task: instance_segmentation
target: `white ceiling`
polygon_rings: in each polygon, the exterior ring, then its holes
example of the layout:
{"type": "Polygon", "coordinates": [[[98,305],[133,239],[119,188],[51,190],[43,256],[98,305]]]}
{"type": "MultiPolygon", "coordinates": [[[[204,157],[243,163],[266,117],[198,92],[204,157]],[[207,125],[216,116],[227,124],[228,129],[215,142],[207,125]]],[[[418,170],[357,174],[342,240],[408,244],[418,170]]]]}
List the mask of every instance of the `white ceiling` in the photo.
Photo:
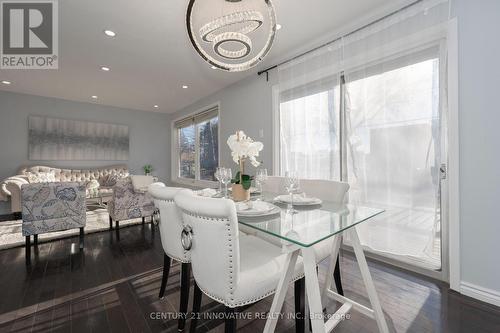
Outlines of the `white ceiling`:
{"type": "MultiPolygon", "coordinates": [[[[213,69],[200,58],[189,42],[185,26],[185,16],[188,0],[59,0],[59,25],[60,29],[59,56],[59,70],[0,70],[0,80],[12,81],[11,85],[0,84],[2,90],[101,104],[147,111],[174,112],[249,75],[255,75],[256,71],[270,65],[313,40],[352,25],[371,13],[381,13],[401,5],[406,0],[274,0],[278,21],[283,27],[278,33],[275,43],[270,53],[263,63],[253,70],[241,73],[229,73],[213,69]],[[110,29],[118,33],[115,38],[105,37],[103,29],[110,29]],[[100,70],[101,66],[111,67],[111,71],[107,72],[100,70]],[[97,95],[99,100],[92,100],[91,95],[97,95]],[[184,84],[188,85],[189,89],[181,89],[184,84]],[[155,104],[159,105],[158,109],[152,108],[155,104]]],[[[211,1],[215,4],[224,0],[197,0],[211,1]]]]}

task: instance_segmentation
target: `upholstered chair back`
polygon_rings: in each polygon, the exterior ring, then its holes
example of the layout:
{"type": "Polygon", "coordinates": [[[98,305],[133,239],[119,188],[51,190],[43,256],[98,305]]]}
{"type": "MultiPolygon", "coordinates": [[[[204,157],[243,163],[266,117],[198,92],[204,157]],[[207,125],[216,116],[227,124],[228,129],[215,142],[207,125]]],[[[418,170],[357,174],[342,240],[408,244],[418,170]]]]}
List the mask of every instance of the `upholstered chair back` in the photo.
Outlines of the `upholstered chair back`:
{"type": "Polygon", "coordinates": [[[300,186],[301,190],[305,192],[309,196],[316,197],[324,201],[332,202],[342,204],[340,203],[344,203],[345,196],[350,187],[348,183],[344,182],[328,180],[308,179],[300,179],[300,186]]]}
{"type": "Polygon", "coordinates": [[[161,183],[154,183],[149,186],[148,191],[153,198],[156,208],[158,208],[160,212],[160,218],[159,227],[162,246],[165,252],[169,257],[181,262],[186,263],[190,263],[190,253],[183,248],[181,242],[181,233],[183,229],[182,218],[180,211],[174,201],[175,195],[182,191],[186,191],[192,193],[192,191],[187,189],[174,187],[168,187],[161,183]]]}
{"type": "Polygon", "coordinates": [[[267,180],[264,182],[263,187],[263,191],[266,192],[276,193],[280,193],[284,192],[284,177],[276,176],[269,176],[267,180]]]}
{"type": "Polygon", "coordinates": [[[108,201],[107,209],[113,220],[118,221],[143,217],[152,216],[155,210],[153,199],[148,192],[136,191],[134,188],[130,177],[127,177],[118,179],[113,187],[113,193],[112,200],[108,201]]]}
{"type": "MultiPolygon", "coordinates": [[[[345,199],[345,196],[350,187],[348,183],[344,182],[330,180],[310,179],[300,179],[300,189],[309,196],[316,197],[324,201],[339,203],[343,203],[345,199]]],[[[270,176],[263,187],[264,191],[275,193],[284,193],[285,191],[284,185],[285,181],[285,177],[277,176],[270,176]]]]}
{"type": "Polygon", "coordinates": [[[184,225],[192,228],[191,262],[193,275],[199,287],[213,298],[227,304],[233,303],[234,299],[233,295],[237,284],[240,266],[238,227],[235,205],[233,201],[226,199],[218,199],[195,196],[185,192],[181,192],[175,196],[175,202],[181,210],[184,225]]]}
{"type": "Polygon", "coordinates": [[[23,217],[22,232],[23,236],[35,235],[44,233],[84,227],[86,222],[85,186],[79,183],[69,182],[59,182],[55,183],[47,183],[25,184],[21,187],[22,207],[22,219],[23,217]]]}

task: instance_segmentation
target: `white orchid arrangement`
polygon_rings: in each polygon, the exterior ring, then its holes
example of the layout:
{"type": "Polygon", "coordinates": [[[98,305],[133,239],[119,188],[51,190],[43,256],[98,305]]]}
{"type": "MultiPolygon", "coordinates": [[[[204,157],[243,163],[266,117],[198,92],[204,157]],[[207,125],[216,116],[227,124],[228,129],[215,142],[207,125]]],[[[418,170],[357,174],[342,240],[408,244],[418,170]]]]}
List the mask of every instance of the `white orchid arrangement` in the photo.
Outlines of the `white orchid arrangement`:
{"type": "Polygon", "coordinates": [[[255,141],[249,137],[242,131],[238,131],[227,139],[227,143],[231,150],[231,154],[233,161],[239,165],[239,170],[232,182],[236,184],[241,184],[246,189],[250,189],[251,177],[244,174],[244,167],[247,160],[255,167],[258,167],[261,163],[257,159],[264,146],[263,146],[262,142],[255,141]]]}

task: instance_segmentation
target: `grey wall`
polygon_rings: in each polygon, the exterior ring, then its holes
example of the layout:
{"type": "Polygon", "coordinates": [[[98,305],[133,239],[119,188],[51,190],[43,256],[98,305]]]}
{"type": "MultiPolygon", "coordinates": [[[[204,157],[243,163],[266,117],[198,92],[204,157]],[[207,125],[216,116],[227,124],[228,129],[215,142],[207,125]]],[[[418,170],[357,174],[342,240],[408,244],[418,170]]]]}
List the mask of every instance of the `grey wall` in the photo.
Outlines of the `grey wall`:
{"type": "MultiPolygon", "coordinates": [[[[65,100],[5,92],[0,91],[0,180],[16,174],[19,167],[23,165],[45,165],[61,167],[87,168],[126,163],[134,173],[142,173],[142,166],[146,164],[152,164],[155,169],[154,174],[165,180],[170,173],[170,127],[169,116],[165,114],[132,110],[103,106],[98,104],[74,102],[65,100]],[[129,161],[28,161],[28,135],[27,128],[29,115],[39,115],[70,119],[129,125],[130,144],[129,161]]],[[[0,202],[0,214],[10,213],[10,202],[0,202]]]]}
{"type": "MultiPolygon", "coordinates": [[[[459,62],[460,174],[461,256],[461,279],[465,282],[495,291],[500,294],[500,266],[497,258],[500,250],[500,147],[500,109],[498,99],[498,91],[500,87],[500,45],[497,40],[500,29],[500,0],[483,0],[479,2],[467,0],[454,0],[454,11],[458,18],[459,28],[459,62]]],[[[271,72],[269,83],[262,77],[252,76],[194,104],[174,114],[172,118],[193,112],[209,104],[220,101],[221,105],[221,146],[222,163],[227,166],[233,166],[225,141],[230,133],[240,128],[256,139],[264,142],[263,158],[268,168],[272,168],[272,85],[276,78],[276,72],[271,72]],[[264,129],[264,138],[259,138],[259,129],[264,129]]]]}
{"type": "Polygon", "coordinates": [[[467,0],[455,0],[459,32],[459,89],[460,175],[461,259],[462,281],[494,290],[500,295],[500,266],[498,256],[500,252],[500,133],[499,129],[500,121],[499,91],[500,87],[500,46],[498,34],[500,30],[500,1],[494,0],[471,1],[467,0]]]}

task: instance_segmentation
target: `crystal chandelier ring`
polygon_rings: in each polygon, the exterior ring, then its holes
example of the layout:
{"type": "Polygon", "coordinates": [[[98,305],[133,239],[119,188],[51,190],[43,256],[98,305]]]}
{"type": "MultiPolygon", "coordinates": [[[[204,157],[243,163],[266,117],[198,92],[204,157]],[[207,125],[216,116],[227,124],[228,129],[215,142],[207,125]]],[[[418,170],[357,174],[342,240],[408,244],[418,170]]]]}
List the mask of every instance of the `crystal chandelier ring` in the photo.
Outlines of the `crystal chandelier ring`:
{"type": "Polygon", "coordinates": [[[200,28],[199,33],[203,40],[207,42],[212,42],[217,35],[219,35],[222,29],[227,29],[228,27],[240,24],[243,25],[241,28],[236,31],[242,34],[247,34],[254,31],[260,27],[263,23],[264,19],[263,15],[258,11],[253,10],[249,11],[237,12],[227,15],[221,17],[209,22],[200,28]]]}
{"type": "Polygon", "coordinates": [[[247,70],[255,66],[263,60],[269,52],[275,39],[276,31],[276,14],[271,0],[244,0],[245,6],[235,6],[236,2],[243,4],[243,0],[227,0],[218,2],[217,10],[224,12],[223,16],[216,17],[212,16],[208,21],[203,18],[213,11],[210,2],[199,0],[189,0],[186,13],[186,24],[189,40],[196,51],[204,60],[215,68],[231,72],[238,72],[247,70]],[[228,44],[232,44],[234,48],[230,49],[228,44]],[[237,8],[237,11],[230,11],[237,8]]]}
{"type": "Polygon", "coordinates": [[[247,36],[241,33],[237,32],[227,32],[218,35],[214,37],[213,44],[213,48],[215,53],[224,58],[229,59],[238,59],[246,57],[251,51],[252,44],[251,39],[247,36]],[[242,45],[243,47],[236,51],[231,51],[223,48],[223,43],[234,42],[242,45]]]}

